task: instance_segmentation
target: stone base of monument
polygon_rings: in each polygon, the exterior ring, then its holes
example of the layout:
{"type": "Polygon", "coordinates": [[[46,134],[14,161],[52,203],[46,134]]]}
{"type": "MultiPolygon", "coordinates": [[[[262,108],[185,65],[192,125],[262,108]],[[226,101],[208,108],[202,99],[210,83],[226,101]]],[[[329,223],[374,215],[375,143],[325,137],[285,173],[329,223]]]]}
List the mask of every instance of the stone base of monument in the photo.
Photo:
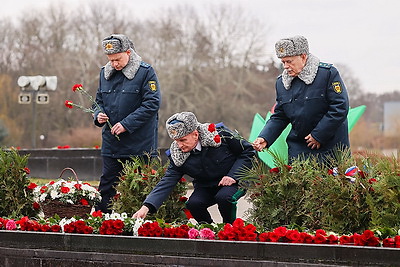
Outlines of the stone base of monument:
{"type": "Polygon", "coordinates": [[[119,236],[90,235],[15,231],[0,230],[0,266],[120,266],[250,266],[287,266],[291,267],[310,266],[400,266],[400,249],[392,248],[344,246],[340,245],[321,245],[276,243],[205,240],[119,236]]]}

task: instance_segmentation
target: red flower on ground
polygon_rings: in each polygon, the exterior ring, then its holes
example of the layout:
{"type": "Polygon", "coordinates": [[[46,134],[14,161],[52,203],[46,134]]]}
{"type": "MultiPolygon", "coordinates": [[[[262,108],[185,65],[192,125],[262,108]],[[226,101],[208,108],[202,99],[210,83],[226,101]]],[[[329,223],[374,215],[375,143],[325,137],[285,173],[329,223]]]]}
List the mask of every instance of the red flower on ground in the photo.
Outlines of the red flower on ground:
{"type": "Polygon", "coordinates": [[[51,227],[51,231],[54,232],[60,232],[61,230],[61,226],[59,225],[52,225],[51,227]]]}
{"type": "Polygon", "coordinates": [[[287,231],[285,235],[285,236],[288,240],[288,242],[293,243],[301,243],[302,239],[301,238],[300,232],[299,234],[298,230],[287,230],[287,231]]]}
{"type": "Polygon", "coordinates": [[[305,243],[310,244],[314,242],[314,236],[310,234],[303,232],[300,233],[300,234],[302,242],[303,243],[305,243]]]}
{"type": "Polygon", "coordinates": [[[332,234],[328,236],[327,239],[328,244],[337,244],[339,240],[339,238],[335,235],[332,234]]]}
{"type": "Polygon", "coordinates": [[[284,237],[286,235],[287,229],[287,228],[282,226],[280,227],[275,228],[273,232],[277,234],[280,237],[284,237]]]}
{"type": "Polygon", "coordinates": [[[348,245],[352,243],[350,236],[344,235],[342,235],[339,239],[339,243],[342,245],[348,245]]]}
{"type": "Polygon", "coordinates": [[[324,236],[326,236],[327,235],[325,231],[321,229],[317,229],[316,232],[316,234],[320,234],[324,236]]]}
{"type": "Polygon", "coordinates": [[[383,247],[395,247],[395,239],[393,238],[385,238],[383,241],[383,247]]]}
{"type": "Polygon", "coordinates": [[[394,240],[395,238],[395,246],[396,248],[400,248],[400,235],[396,235],[398,236],[395,236],[394,240]]]}
{"type": "Polygon", "coordinates": [[[158,237],[162,236],[163,232],[163,229],[159,226],[158,222],[148,222],[144,224],[138,229],[138,234],[139,236],[158,237]]]}
{"type": "Polygon", "coordinates": [[[326,238],[325,236],[319,233],[315,235],[314,239],[314,243],[317,244],[325,244],[327,239],[326,238]]]}

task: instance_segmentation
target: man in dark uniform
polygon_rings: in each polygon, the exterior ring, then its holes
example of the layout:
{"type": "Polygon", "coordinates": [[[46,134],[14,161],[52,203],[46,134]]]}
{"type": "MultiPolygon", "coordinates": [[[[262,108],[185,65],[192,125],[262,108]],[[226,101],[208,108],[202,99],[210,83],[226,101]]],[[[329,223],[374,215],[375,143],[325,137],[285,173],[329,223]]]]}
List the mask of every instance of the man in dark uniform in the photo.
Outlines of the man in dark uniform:
{"type": "Polygon", "coordinates": [[[347,91],[337,69],[330,64],[321,63],[318,58],[309,53],[308,40],[303,35],[279,40],[275,46],[276,54],[283,64],[284,70],[281,76],[276,80],[276,106],[274,112],[253,144],[254,148],[259,151],[272,145],[289,123],[293,126],[287,138],[289,160],[301,155],[305,156],[314,155],[322,159],[337,148],[343,149],[349,146],[347,114],[349,110],[349,104],[347,91]]]}
{"type": "Polygon", "coordinates": [[[170,164],[165,175],[147,197],[143,205],[132,217],[137,218],[145,218],[148,212],[155,212],[169,195],[179,180],[186,174],[193,178],[194,191],[187,201],[186,206],[196,221],[209,223],[213,222],[207,208],[217,203],[224,223],[232,223],[236,218],[236,201],[243,195],[243,191],[238,188],[238,175],[244,167],[251,168],[255,152],[250,143],[237,137],[228,129],[223,126],[208,123],[200,124],[194,114],[190,112],[183,112],[172,115],[165,124],[169,135],[174,140],[170,148],[170,164]]]}
{"type": "Polygon", "coordinates": [[[132,42],[127,36],[120,34],[114,34],[102,40],[102,47],[109,61],[101,70],[100,75],[99,86],[96,97],[96,101],[102,109],[95,112],[94,117],[94,122],[96,126],[102,127],[102,147],[101,152],[103,159],[103,173],[100,180],[99,190],[103,199],[95,209],[110,213],[109,203],[116,192],[114,187],[117,183],[122,167],[121,162],[128,160],[133,156],[142,156],[146,154],[157,156],[158,112],[161,100],[158,79],[154,70],[150,65],[142,61],[141,57],[136,53],[132,42]],[[107,121],[112,125],[111,130],[107,121]]]}

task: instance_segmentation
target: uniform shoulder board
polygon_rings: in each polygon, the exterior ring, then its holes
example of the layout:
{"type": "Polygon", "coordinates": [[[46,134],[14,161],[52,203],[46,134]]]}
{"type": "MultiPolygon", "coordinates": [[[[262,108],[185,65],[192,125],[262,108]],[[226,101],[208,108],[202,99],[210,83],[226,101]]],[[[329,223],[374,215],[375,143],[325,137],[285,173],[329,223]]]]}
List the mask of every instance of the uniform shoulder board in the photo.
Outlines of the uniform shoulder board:
{"type": "Polygon", "coordinates": [[[319,63],[319,67],[327,68],[327,69],[331,68],[332,64],[321,62],[319,63]]]}
{"type": "Polygon", "coordinates": [[[150,64],[146,63],[147,62],[142,61],[140,65],[143,67],[148,68],[150,67],[150,64]]]}

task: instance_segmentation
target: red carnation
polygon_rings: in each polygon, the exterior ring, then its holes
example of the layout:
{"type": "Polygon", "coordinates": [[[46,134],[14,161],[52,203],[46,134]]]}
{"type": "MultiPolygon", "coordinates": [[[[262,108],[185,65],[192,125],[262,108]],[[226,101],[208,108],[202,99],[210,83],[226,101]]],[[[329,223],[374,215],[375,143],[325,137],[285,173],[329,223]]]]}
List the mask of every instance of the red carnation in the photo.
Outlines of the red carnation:
{"type": "Polygon", "coordinates": [[[69,100],[66,100],[65,102],[65,106],[68,108],[72,109],[73,107],[73,102],[69,100]]]}
{"type": "Polygon", "coordinates": [[[72,87],[72,91],[75,92],[75,91],[83,88],[83,85],[81,84],[76,84],[72,87]]]}
{"type": "Polygon", "coordinates": [[[54,232],[60,232],[61,228],[61,226],[59,225],[52,225],[51,227],[51,231],[54,232]]]}
{"type": "Polygon", "coordinates": [[[276,167],[271,169],[268,171],[271,173],[279,173],[280,172],[279,168],[276,167]]]}
{"type": "Polygon", "coordinates": [[[318,244],[322,244],[326,243],[326,237],[321,234],[317,233],[319,234],[316,234],[314,239],[314,243],[318,244]]]}
{"type": "Polygon", "coordinates": [[[340,237],[339,240],[340,244],[343,245],[347,245],[347,244],[351,243],[351,238],[349,236],[345,235],[344,235],[340,237]]]}
{"type": "Polygon", "coordinates": [[[26,173],[26,174],[30,174],[30,169],[27,167],[25,167],[24,170],[26,173]]]}
{"type": "Polygon", "coordinates": [[[45,193],[47,191],[48,187],[46,186],[42,186],[40,189],[40,193],[45,193]]]}
{"type": "Polygon", "coordinates": [[[179,199],[180,202],[185,202],[189,199],[187,197],[183,196],[182,195],[179,199]]]}
{"type": "Polygon", "coordinates": [[[95,217],[100,217],[100,219],[103,215],[101,211],[100,210],[92,212],[92,216],[95,217]]]}
{"type": "Polygon", "coordinates": [[[35,210],[39,210],[40,208],[40,207],[39,203],[35,202],[32,204],[33,209],[35,210]]]}
{"type": "Polygon", "coordinates": [[[221,137],[218,135],[217,134],[214,138],[214,140],[216,143],[220,143],[221,141],[221,137]]]}
{"type": "Polygon", "coordinates": [[[80,202],[82,205],[89,205],[88,201],[85,199],[81,199],[80,202]]]}
{"type": "Polygon", "coordinates": [[[31,190],[33,190],[36,186],[37,188],[37,184],[33,183],[31,183],[26,187],[31,190]]]}
{"type": "Polygon", "coordinates": [[[209,124],[208,129],[209,132],[214,132],[216,129],[216,125],[214,123],[210,123],[212,124],[209,124]]]}
{"type": "Polygon", "coordinates": [[[69,192],[70,190],[70,188],[66,187],[64,187],[64,186],[60,188],[61,192],[65,194],[69,192]]]}
{"type": "Polygon", "coordinates": [[[78,183],[74,185],[75,188],[79,190],[83,189],[82,188],[82,184],[78,184],[78,183]]]}

